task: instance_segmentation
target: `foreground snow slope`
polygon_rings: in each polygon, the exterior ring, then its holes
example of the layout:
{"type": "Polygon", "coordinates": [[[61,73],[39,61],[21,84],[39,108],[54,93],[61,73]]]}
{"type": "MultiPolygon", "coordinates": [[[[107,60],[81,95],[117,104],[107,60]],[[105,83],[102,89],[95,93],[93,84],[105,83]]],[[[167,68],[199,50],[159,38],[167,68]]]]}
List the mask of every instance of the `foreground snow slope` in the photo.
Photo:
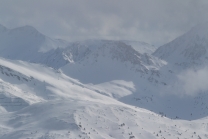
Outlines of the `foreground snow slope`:
{"type": "Polygon", "coordinates": [[[102,95],[91,89],[76,80],[73,79],[63,74],[56,70],[40,65],[36,64],[32,64],[21,61],[14,61],[8,60],[1,58],[0,61],[1,66],[2,66],[6,67],[4,71],[8,71],[1,74],[1,78],[5,81],[11,83],[17,87],[20,88],[27,90],[27,92],[34,94],[44,99],[45,100],[67,98],[76,98],[82,100],[86,100],[101,101],[105,102],[107,100],[113,100],[112,98],[106,97],[105,96],[101,97],[102,95]],[[11,73],[17,73],[12,75],[11,74],[11,73]],[[70,93],[72,92],[78,92],[76,93],[70,93]]]}
{"type": "Polygon", "coordinates": [[[1,128],[0,137],[3,139],[24,138],[51,139],[84,138],[90,138],[99,139],[103,138],[112,139],[126,139],[137,138],[135,139],[164,138],[174,139],[177,138],[208,138],[208,134],[207,133],[208,129],[207,124],[208,119],[204,119],[190,122],[192,121],[173,120],[162,117],[151,112],[147,111],[137,108],[131,108],[119,105],[97,103],[90,101],[79,101],[72,99],[68,99],[64,100],[49,101],[47,102],[34,104],[28,107],[16,112],[7,114],[0,114],[1,128]]]}
{"type": "MultiPolygon", "coordinates": [[[[207,137],[207,126],[206,122],[208,119],[205,118],[201,120],[193,121],[173,120],[153,113],[149,111],[124,104],[98,93],[89,87],[87,88],[82,84],[52,69],[36,64],[30,64],[25,62],[0,59],[0,61],[4,74],[0,74],[5,83],[11,82],[13,83],[7,86],[11,89],[12,86],[19,90],[19,92],[8,92],[10,93],[14,93],[16,97],[22,98],[28,104],[22,109],[13,109],[13,112],[8,113],[6,110],[0,114],[0,138],[4,139],[19,138],[63,138],[119,138],[123,139],[130,138],[156,138],[160,137],[169,138],[190,138],[207,137]],[[32,97],[33,101],[28,98],[28,94],[35,95],[32,97]],[[27,96],[24,95],[24,91],[27,91],[27,96]]],[[[16,107],[11,105],[10,107],[16,107]]],[[[10,95],[9,97],[14,97],[10,95]]]]}
{"type": "Polygon", "coordinates": [[[1,72],[0,76],[2,80],[0,85],[1,87],[1,98],[5,99],[10,106],[1,105],[0,122],[0,139],[18,139],[31,138],[39,139],[52,138],[56,139],[73,138],[117,138],[121,139],[132,138],[141,138],[145,139],[152,138],[192,138],[208,138],[208,119],[206,118],[193,121],[187,121],[167,118],[144,109],[139,108],[124,104],[116,100],[101,94],[99,90],[96,90],[77,81],[59,72],[59,71],[36,64],[32,64],[20,61],[13,61],[0,58],[1,72]],[[15,97],[22,101],[18,101],[16,105],[20,106],[20,102],[22,107],[13,106],[14,101],[10,101],[15,97]]]}

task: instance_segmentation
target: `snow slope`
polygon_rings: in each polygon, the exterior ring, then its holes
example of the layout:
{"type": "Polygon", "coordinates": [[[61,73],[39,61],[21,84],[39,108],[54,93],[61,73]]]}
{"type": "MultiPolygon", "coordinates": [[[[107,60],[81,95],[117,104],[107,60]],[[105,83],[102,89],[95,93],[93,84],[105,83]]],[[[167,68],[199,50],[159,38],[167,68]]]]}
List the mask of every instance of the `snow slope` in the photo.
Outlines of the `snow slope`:
{"type": "Polygon", "coordinates": [[[1,135],[0,133],[2,139],[25,138],[37,138],[44,139],[42,138],[50,139],[83,138],[93,138],[100,139],[98,138],[121,139],[140,138],[144,139],[155,138],[167,138],[171,139],[180,138],[207,138],[207,119],[205,119],[189,122],[191,121],[174,120],[168,119],[147,111],[141,110],[143,109],[130,108],[117,105],[88,102],[86,101],[67,100],[61,101],[52,101],[45,103],[39,103],[28,107],[12,114],[1,115],[1,122],[3,118],[3,120],[7,122],[1,128],[1,135]]]}
{"type": "Polygon", "coordinates": [[[26,103],[29,105],[21,109],[16,109],[9,112],[5,111],[0,113],[0,138],[5,139],[18,139],[30,138],[45,139],[86,138],[115,138],[126,139],[141,138],[145,139],[152,138],[200,138],[207,138],[208,122],[208,118],[201,119],[193,121],[188,121],[173,119],[169,119],[161,115],[156,114],[147,110],[125,104],[97,92],[92,88],[81,83],[71,78],[56,70],[36,64],[32,64],[25,62],[8,60],[1,58],[0,61],[2,71],[1,75],[2,83],[7,84],[9,89],[17,88],[20,89],[14,92],[4,88],[2,88],[2,84],[0,84],[2,90],[1,94],[8,93],[13,94],[26,102],[34,102],[32,103],[26,103]],[[28,94],[34,95],[32,100],[29,99],[28,94]],[[27,95],[23,94],[27,91],[27,95]]]}

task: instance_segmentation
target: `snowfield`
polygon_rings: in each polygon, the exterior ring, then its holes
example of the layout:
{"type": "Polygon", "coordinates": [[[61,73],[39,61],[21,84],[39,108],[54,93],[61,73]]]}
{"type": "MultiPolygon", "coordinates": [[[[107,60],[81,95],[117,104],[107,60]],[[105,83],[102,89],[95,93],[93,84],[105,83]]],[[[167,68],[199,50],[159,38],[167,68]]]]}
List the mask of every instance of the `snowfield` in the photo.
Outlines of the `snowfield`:
{"type": "Polygon", "coordinates": [[[200,120],[189,122],[190,121],[174,120],[168,119],[160,116],[148,111],[142,109],[136,108],[130,108],[128,107],[110,104],[97,103],[89,101],[82,101],[67,99],[64,100],[49,101],[47,102],[39,103],[32,105],[17,112],[10,114],[5,114],[1,115],[1,121],[3,120],[0,134],[2,139],[21,138],[46,138],[50,139],[52,138],[57,139],[80,138],[94,138],[98,139],[105,138],[111,139],[116,138],[116,139],[137,138],[168,138],[172,139],[179,138],[208,138],[207,129],[207,119],[200,120]]]}
{"type": "Polygon", "coordinates": [[[20,61],[13,61],[0,58],[0,62],[3,69],[3,73],[1,73],[1,78],[5,80],[1,82],[1,99],[0,130],[0,136],[2,139],[23,138],[50,138],[58,139],[71,138],[119,138],[123,139],[130,138],[183,138],[200,138],[208,137],[208,118],[191,121],[167,118],[161,114],[156,114],[150,111],[122,103],[105,95],[100,94],[97,90],[81,83],[55,70],[36,64],[32,64],[20,61]],[[12,80],[12,84],[8,83],[12,80]]]}

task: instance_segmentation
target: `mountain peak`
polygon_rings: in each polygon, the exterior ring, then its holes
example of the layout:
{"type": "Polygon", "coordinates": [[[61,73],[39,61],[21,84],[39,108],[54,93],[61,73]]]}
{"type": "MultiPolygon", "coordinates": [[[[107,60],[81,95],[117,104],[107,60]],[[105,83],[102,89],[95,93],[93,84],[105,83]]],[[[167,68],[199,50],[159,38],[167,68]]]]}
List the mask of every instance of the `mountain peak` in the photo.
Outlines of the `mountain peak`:
{"type": "Polygon", "coordinates": [[[19,27],[22,28],[31,29],[36,30],[34,27],[29,25],[24,25],[26,26],[19,27]]]}
{"type": "MultiPolygon", "coordinates": [[[[97,40],[91,41],[93,40],[90,40],[86,41],[73,43],[69,48],[67,48],[66,52],[68,56],[70,52],[73,56],[73,61],[81,60],[82,59],[87,56],[92,55],[97,57],[98,56],[103,56],[108,54],[112,55],[110,57],[113,57],[118,59],[122,58],[123,60],[126,59],[125,57],[127,53],[132,53],[129,55],[133,57],[136,55],[140,55],[138,52],[133,49],[130,45],[126,45],[125,43],[120,41],[104,40],[97,40]]],[[[109,55],[107,56],[108,58],[109,56],[109,55]]]]}
{"type": "MultiPolygon", "coordinates": [[[[35,39],[39,39],[39,41],[40,41],[44,40],[46,36],[41,33],[33,27],[28,25],[20,27],[19,27],[12,29],[10,29],[8,35],[9,33],[9,35],[14,37],[15,36],[19,38],[20,40],[21,38],[23,43],[24,41],[22,40],[26,39],[28,43],[30,41],[28,40],[35,39]]],[[[38,43],[40,42],[35,42],[38,43]]]]}
{"type": "Polygon", "coordinates": [[[23,31],[29,33],[37,33],[41,34],[38,30],[31,26],[27,25],[24,26],[12,29],[12,31],[23,31]]]}
{"type": "Polygon", "coordinates": [[[201,23],[195,26],[189,31],[185,34],[187,35],[191,36],[189,37],[197,36],[201,38],[203,38],[207,37],[208,39],[208,22],[203,22],[205,23],[201,23]]]}
{"type": "Polygon", "coordinates": [[[194,27],[189,31],[183,35],[168,43],[160,47],[155,51],[154,55],[167,61],[173,63],[185,63],[191,66],[190,64],[192,63],[196,63],[200,64],[197,62],[204,61],[201,59],[208,57],[208,23],[201,23],[194,27]]]}

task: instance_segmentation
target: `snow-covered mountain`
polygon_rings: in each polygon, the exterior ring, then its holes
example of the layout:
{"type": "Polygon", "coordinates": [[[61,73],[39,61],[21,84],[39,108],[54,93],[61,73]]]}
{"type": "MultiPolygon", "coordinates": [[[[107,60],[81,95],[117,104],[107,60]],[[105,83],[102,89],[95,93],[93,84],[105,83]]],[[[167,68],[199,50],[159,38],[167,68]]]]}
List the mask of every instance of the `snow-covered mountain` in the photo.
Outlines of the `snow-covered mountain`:
{"type": "MultiPolygon", "coordinates": [[[[44,35],[39,32],[34,28],[30,26],[25,26],[17,28],[12,29],[8,29],[0,24],[0,56],[8,59],[28,61],[35,63],[40,63],[57,69],[75,60],[75,61],[79,60],[80,55],[81,51],[86,52],[87,54],[87,49],[93,51],[102,45],[108,45],[108,43],[112,43],[112,41],[103,40],[96,40],[98,41],[93,40],[83,41],[81,42],[69,43],[63,40],[52,39],[44,35]]],[[[114,43],[118,43],[117,45],[122,42],[126,44],[132,45],[135,50],[139,50],[143,53],[151,53],[153,50],[153,46],[143,42],[129,41],[114,41],[114,43]]]]}
{"type": "Polygon", "coordinates": [[[131,79],[133,74],[134,73],[139,75],[137,76],[141,76],[144,74],[150,74],[154,71],[157,71],[164,63],[163,61],[156,58],[148,54],[142,54],[133,49],[131,46],[124,43],[120,41],[112,41],[108,40],[94,41],[90,41],[78,42],[74,43],[64,51],[64,56],[71,62],[60,68],[64,73],[85,83],[99,83],[119,79],[131,79]]]}
{"type": "Polygon", "coordinates": [[[30,26],[25,26],[12,29],[8,29],[0,24],[0,56],[6,58],[15,60],[16,59],[20,60],[27,61],[49,65],[51,65],[51,60],[54,60],[55,56],[51,56],[56,54],[53,53],[56,53],[55,49],[64,48],[68,45],[68,42],[67,42],[63,40],[52,39],[44,35],[39,32],[34,28],[30,26]]]}
{"type": "MultiPolygon", "coordinates": [[[[207,92],[208,91],[205,86],[203,82],[206,82],[207,75],[208,59],[208,25],[207,23],[203,23],[194,27],[189,31],[183,35],[157,49],[153,54],[153,55],[158,57],[166,61],[167,63],[162,69],[161,67],[160,73],[164,75],[164,80],[165,80],[171,84],[176,88],[180,88],[181,90],[180,86],[184,86],[185,89],[183,91],[187,94],[195,95],[195,94],[207,92]],[[173,84],[177,84],[177,87],[174,85],[173,84]]],[[[179,93],[179,90],[175,91],[179,93]]]]}
{"type": "Polygon", "coordinates": [[[5,58],[0,58],[0,138],[4,139],[23,138],[38,138],[36,139],[49,138],[61,139],[68,138],[118,138],[125,139],[142,138],[146,139],[151,138],[208,138],[207,130],[208,116],[208,95],[206,90],[200,91],[192,95],[182,92],[188,90],[183,88],[185,84],[183,75],[187,76],[194,72],[185,73],[190,68],[196,70],[202,66],[206,66],[207,48],[207,25],[203,24],[194,28],[186,34],[167,44],[159,48],[152,56],[151,54],[155,47],[145,43],[128,41],[98,40],[91,40],[68,43],[62,40],[57,40],[49,38],[40,33],[32,27],[27,26],[14,29],[10,29],[0,26],[0,56],[5,58]]]}
{"type": "Polygon", "coordinates": [[[203,23],[194,27],[189,31],[183,35],[168,43],[162,46],[154,52],[153,56],[154,55],[171,63],[189,67],[191,66],[198,65],[206,64],[207,66],[208,56],[208,23],[203,23]]]}
{"type": "Polygon", "coordinates": [[[63,73],[80,81],[89,85],[99,91],[99,93],[113,98],[130,105],[141,107],[168,116],[166,117],[174,118],[178,117],[184,119],[196,119],[204,117],[208,115],[207,109],[208,105],[207,101],[208,97],[205,92],[201,92],[195,96],[188,96],[184,97],[181,93],[184,91],[178,79],[179,70],[167,61],[166,62],[148,54],[142,54],[136,51],[131,47],[120,41],[91,41],[77,42],[66,48],[64,52],[67,57],[71,62],[60,68],[63,73]],[[202,105],[198,105],[201,101],[202,105]]]}
{"type": "MultiPolygon", "coordinates": [[[[207,101],[208,99],[207,94],[208,90],[205,86],[203,82],[206,82],[206,75],[207,71],[206,67],[208,66],[207,60],[208,52],[207,54],[208,46],[208,27],[207,23],[203,23],[196,26],[189,31],[183,35],[168,43],[158,48],[153,54],[153,55],[166,61],[168,63],[159,69],[160,77],[152,77],[160,82],[164,82],[166,86],[160,86],[157,90],[165,97],[159,97],[159,100],[161,100],[160,108],[164,107],[161,104],[165,104],[165,106],[170,107],[166,109],[179,109],[176,107],[180,107],[180,116],[184,117],[182,113],[186,112],[186,116],[190,113],[191,120],[195,115],[199,115],[194,118],[200,117],[207,116],[208,112],[208,108],[207,101]]],[[[164,109],[163,113],[171,113],[164,109]]],[[[145,107],[150,107],[146,105],[145,107]]]]}

